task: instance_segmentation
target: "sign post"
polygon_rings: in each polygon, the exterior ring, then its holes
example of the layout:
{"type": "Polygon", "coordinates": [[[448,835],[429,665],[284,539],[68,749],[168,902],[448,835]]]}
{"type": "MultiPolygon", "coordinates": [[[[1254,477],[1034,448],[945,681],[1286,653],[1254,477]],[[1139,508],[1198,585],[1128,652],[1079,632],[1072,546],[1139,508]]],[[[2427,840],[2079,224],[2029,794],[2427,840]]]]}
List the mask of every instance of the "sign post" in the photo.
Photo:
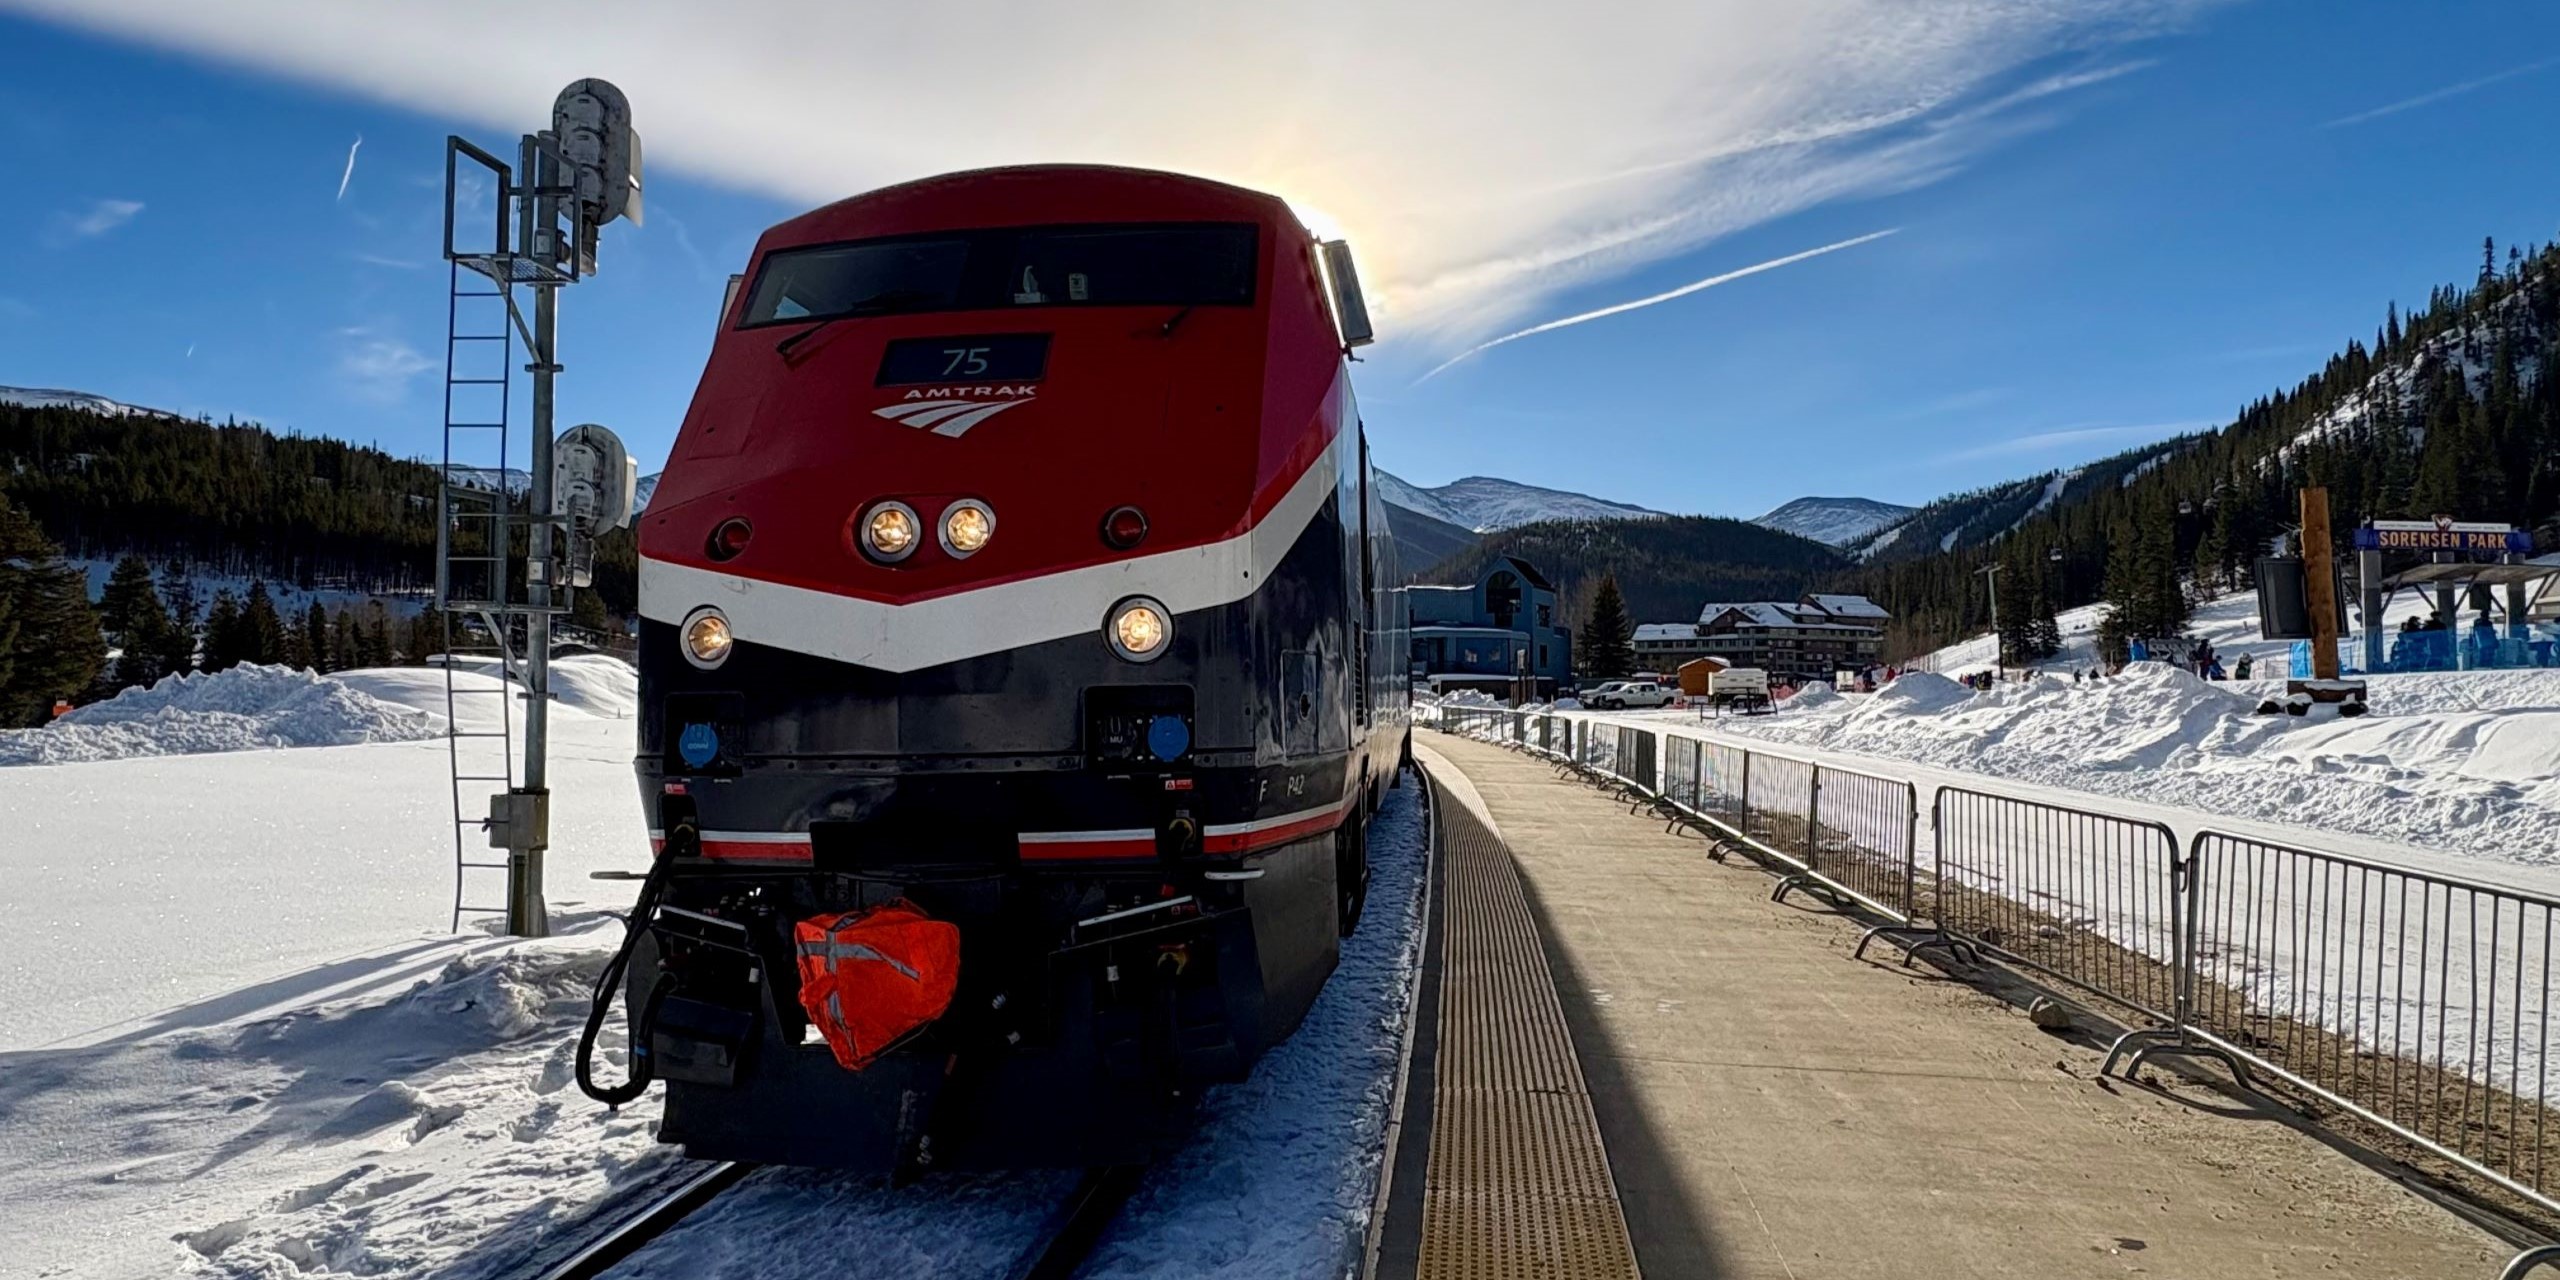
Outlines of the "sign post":
{"type": "Polygon", "coordinates": [[[2312,636],[2312,677],[2321,681],[2338,679],[2336,574],[2332,558],[2329,502],[2324,487],[2312,486],[2300,490],[2300,531],[2305,573],[2305,598],[2312,636]]]}

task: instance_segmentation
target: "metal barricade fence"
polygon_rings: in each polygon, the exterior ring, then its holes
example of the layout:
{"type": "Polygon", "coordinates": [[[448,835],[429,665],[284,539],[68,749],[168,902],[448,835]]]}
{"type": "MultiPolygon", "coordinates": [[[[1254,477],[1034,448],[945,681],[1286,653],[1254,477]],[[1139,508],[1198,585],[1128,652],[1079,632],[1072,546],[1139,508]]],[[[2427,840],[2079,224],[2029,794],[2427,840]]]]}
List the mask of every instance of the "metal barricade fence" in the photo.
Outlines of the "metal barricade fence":
{"type": "Polygon", "coordinates": [[[1944,934],[2133,1009],[2166,1026],[2178,1021],[2182,955],[2177,879],[2183,866],[2176,834],[2160,824],[1952,787],[1941,787],[1933,804],[1936,846],[1932,892],[1914,906],[1944,934]]]}
{"type": "Polygon", "coordinates": [[[1781,901],[1791,889],[1810,883],[1850,896],[1865,907],[1906,925],[1913,920],[1916,887],[1917,821],[1916,790],[1911,783],[1818,764],[1813,770],[1811,815],[1807,835],[1807,872],[1782,880],[1771,896],[1781,901]]]}
{"type": "Polygon", "coordinates": [[[1938,788],[1930,812],[1936,850],[1925,873],[1917,864],[1917,798],[1909,783],[1672,732],[1539,713],[1495,732],[1497,711],[1448,707],[1441,726],[1519,745],[1628,785],[1720,830],[1788,869],[1775,894],[1816,883],[1902,923],[1869,933],[1906,935],[1903,947],[1983,951],[2131,1010],[2147,1021],[2113,1045],[2103,1070],[2133,1073],[2154,1054],[2214,1057],[2245,1081],[2253,1069],[2284,1080],[2546,1208],[2560,1212],[2560,1118],[2553,1109],[2553,966],[2560,957],[2560,900],[2206,829],[2184,848],[2164,824],[1957,787],[1938,788]]]}
{"type": "Polygon", "coordinates": [[[2560,1118],[2551,1115],[2552,980],[2559,901],[2491,886],[2205,830],[2192,844],[2191,968],[2194,985],[2186,1032],[2547,1206],[2560,1210],[2550,1179],[2560,1176],[2560,1118]]]}
{"type": "Polygon", "coordinates": [[[1800,871],[1811,869],[1810,830],[1816,795],[1814,780],[1817,767],[1810,762],[1753,751],[1747,753],[1750,763],[1744,779],[1743,830],[1746,837],[1800,871]]]}

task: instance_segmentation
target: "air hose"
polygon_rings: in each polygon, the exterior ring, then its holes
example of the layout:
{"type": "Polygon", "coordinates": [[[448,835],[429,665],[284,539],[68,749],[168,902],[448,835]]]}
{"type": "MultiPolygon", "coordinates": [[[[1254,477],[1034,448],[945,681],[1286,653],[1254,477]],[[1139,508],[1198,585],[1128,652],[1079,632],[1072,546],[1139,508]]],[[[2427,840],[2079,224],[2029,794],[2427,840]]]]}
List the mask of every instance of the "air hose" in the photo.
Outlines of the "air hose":
{"type": "Polygon", "coordinates": [[[652,924],[680,843],[692,845],[690,823],[672,830],[643,882],[627,920],[625,938],[599,974],[591,994],[590,1010],[579,1038],[575,1059],[575,1077],[580,1090],[594,1100],[616,1109],[640,1097],[654,1078],[654,1065],[650,1056],[649,1031],[666,984],[653,983],[650,999],[634,1019],[629,1050],[630,1065],[625,1081],[606,1087],[595,1082],[592,1069],[595,1044],[611,1008],[616,991],[621,988],[636,944],[652,924]]]}

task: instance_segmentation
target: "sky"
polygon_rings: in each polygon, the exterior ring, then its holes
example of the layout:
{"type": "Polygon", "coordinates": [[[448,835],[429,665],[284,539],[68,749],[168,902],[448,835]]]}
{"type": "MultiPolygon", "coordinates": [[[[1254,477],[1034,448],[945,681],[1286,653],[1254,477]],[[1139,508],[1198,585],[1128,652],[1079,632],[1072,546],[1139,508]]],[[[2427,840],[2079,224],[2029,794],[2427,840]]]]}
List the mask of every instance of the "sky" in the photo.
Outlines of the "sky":
{"type": "Polygon", "coordinates": [[[561,421],[610,424],[656,469],[708,353],[723,286],[766,226],[830,199],[937,171],[1034,160],[1112,161],[1192,171],[1273,191],[1355,246],[1380,332],[1354,377],[1378,462],[1421,485],[1487,473],[1671,511],[1750,516],[1807,493],[1914,503],[2225,422],[2248,400],[2295,382],[2383,313],[2476,272],[2481,240],[2544,242],[2560,232],[2560,169],[2541,161],[2539,122],[2560,108],[2560,5],[2376,0],[1689,0],[1613,5],[1309,3],[1285,9],[956,2],[927,7],[772,0],[579,7],[497,0],[377,8],[300,0],[0,0],[0,385],[61,387],[432,456],[439,450],[447,276],[439,251],[444,136],[507,150],[570,78],[598,74],[627,90],[649,157],[645,225],[608,227],[600,273],[563,297],[561,421]]]}

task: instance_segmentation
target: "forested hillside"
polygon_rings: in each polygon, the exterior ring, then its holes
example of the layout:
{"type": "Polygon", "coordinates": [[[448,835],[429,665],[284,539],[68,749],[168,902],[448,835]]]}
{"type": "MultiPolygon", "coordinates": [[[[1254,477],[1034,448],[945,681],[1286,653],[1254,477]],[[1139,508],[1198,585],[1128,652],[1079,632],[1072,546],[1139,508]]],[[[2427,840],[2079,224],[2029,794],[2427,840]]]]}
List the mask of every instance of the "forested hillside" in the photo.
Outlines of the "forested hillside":
{"type": "MultiPolygon", "coordinates": [[[[280,435],[253,424],[216,424],[147,413],[107,414],[71,405],[0,405],[0,726],[41,721],[57,700],[83,701],[168,674],[252,662],[286,662],[323,668],[419,661],[441,644],[441,626],[417,616],[433,585],[438,472],[429,465],[324,437],[280,435]],[[279,610],[269,586],[331,591],[348,603],[279,610]],[[92,605],[79,561],[120,562],[102,600],[92,605]],[[208,578],[231,586],[199,588],[208,578]]],[[[598,546],[595,591],[579,594],[574,621],[609,632],[636,597],[636,559],[630,534],[617,531],[598,546]]],[[[520,541],[514,574],[523,577],[520,541]]]]}
{"type": "MultiPolygon", "coordinates": [[[[128,553],[217,575],[384,594],[423,592],[433,586],[437,476],[434,466],[326,437],[283,435],[254,424],[202,422],[152,415],[110,416],[75,408],[0,405],[0,490],[70,557],[107,561],[128,553]]],[[[617,535],[599,549],[598,590],[608,613],[628,612],[637,586],[630,539],[617,535]]]]}
{"type": "Polygon", "coordinates": [[[1431,571],[1423,580],[1444,583],[1471,582],[1492,557],[1515,554],[1541,569],[1558,586],[1560,606],[1567,618],[1582,618],[1602,576],[1614,572],[1633,622],[1692,621],[1708,601],[1792,599],[1849,563],[1839,552],[1820,543],[1745,521],[1711,517],[1660,517],[1647,519],[1548,521],[1500,531],[1431,571]]]}
{"type": "Polygon", "coordinates": [[[1844,545],[1848,552],[1867,563],[1883,564],[1937,555],[1960,547],[1977,546],[2003,537],[2031,516],[2079,502],[2151,467],[2160,458],[2194,445],[2195,438],[2185,437],[2146,446],[2094,462],[1939,498],[1866,538],[1844,545]]]}
{"type": "Polygon", "coordinates": [[[2535,529],[2542,547],[2552,546],[2560,507],[2560,380],[2545,376],[2560,353],[2560,247],[2506,251],[2484,244],[2481,272],[2469,287],[2441,286],[2410,316],[2388,307],[2371,341],[2352,340],[2315,375],[2246,406],[2227,428],[2177,442],[2154,459],[2137,452],[2097,466],[2120,468],[2117,483],[2083,483],[1996,541],[1889,563],[1881,559],[1835,577],[1838,586],[1872,595],[1896,614],[1888,651],[1896,656],[1931,648],[1990,625],[1981,569],[1998,562],[2002,618],[2011,624],[2103,598],[2117,605],[2115,634],[2170,634],[2182,626],[2196,590],[2248,586],[2253,559],[2296,528],[2300,486],[2326,485],[2339,552],[2362,520],[2427,518],[2438,513],[2535,529]]]}

